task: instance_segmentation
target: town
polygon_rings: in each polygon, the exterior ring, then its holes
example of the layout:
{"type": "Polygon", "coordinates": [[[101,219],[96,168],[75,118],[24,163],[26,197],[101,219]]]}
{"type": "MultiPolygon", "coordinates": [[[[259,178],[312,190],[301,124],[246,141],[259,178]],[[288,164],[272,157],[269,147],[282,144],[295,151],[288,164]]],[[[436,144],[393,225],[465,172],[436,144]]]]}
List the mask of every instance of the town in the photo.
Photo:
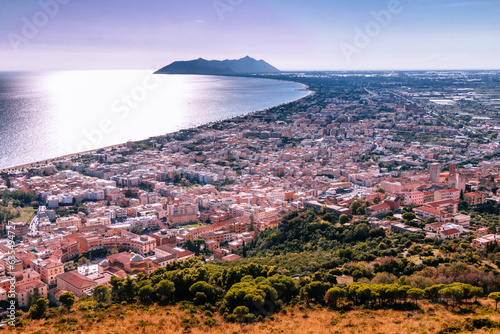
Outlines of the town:
{"type": "Polygon", "coordinates": [[[29,307],[39,297],[56,303],[61,294],[68,291],[79,297],[90,296],[97,285],[109,285],[112,278],[148,274],[171,263],[202,255],[205,261],[236,261],[245,256],[242,251],[260,232],[279,226],[283,215],[301,209],[327,210],[335,224],[348,224],[364,219],[374,228],[393,233],[422,232],[428,238],[451,239],[472,236],[471,248],[483,248],[500,243],[498,219],[492,224],[473,212],[477,209],[494,205],[499,201],[500,175],[500,144],[496,141],[500,128],[498,87],[491,87],[490,77],[497,76],[497,72],[341,73],[320,73],[291,73],[266,76],[305,83],[312,92],[307,97],[285,105],[163,136],[3,171],[0,181],[2,224],[15,235],[15,261],[10,261],[8,238],[0,240],[0,299],[7,300],[12,278],[16,278],[16,301],[19,308],[29,307]]]}

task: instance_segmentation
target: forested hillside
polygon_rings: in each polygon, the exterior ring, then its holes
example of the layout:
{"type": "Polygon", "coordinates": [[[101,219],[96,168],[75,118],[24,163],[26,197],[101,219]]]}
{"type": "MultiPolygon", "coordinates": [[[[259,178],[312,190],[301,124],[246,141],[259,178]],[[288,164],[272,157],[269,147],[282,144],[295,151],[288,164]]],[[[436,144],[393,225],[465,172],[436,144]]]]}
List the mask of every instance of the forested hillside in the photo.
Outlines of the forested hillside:
{"type": "Polygon", "coordinates": [[[309,310],[327,308],[332,312],[353,312],[357,310],[389,310],[422,314],[435,313],[434,309],[439,308],[443,312],[466,312],[470,317],[459,324],[459,330],[487,327],[496,328],[500,319],[494,311],[495,303],[500,301],[500,273],[498,269],[498,248],[474,249],[469,247],[469,239],[451,240],[426,239],[422,233],[400,234],[372,228],[367,221],[339,222],[339,218],[322,211],[300,210],[286,215],[279,226],[263,232],[241,250],[244,260],[225,263],[198,257],[181,262],[174,262],[147,275],[141,273],[134,278],[112,278],[110,287],[98,286],[90,297],[81,299],[74,304],[66,298],[60,299],[62,306],[47,308],[43,302],[34,304],[26,314],[18,313],[18,326],[30,329],[45,321],[60,329],[73,330],[86,328],[78,319],[99,323],[109,315],[125,319],[139,309],[156,310],[161,314],[174,312],[179,322],[174,325],[187,329],[221,326],[225,323],[251,324],[272,322],[279,313],[281,320],[289,312],[301,312],[305,319],[309,310]]]}

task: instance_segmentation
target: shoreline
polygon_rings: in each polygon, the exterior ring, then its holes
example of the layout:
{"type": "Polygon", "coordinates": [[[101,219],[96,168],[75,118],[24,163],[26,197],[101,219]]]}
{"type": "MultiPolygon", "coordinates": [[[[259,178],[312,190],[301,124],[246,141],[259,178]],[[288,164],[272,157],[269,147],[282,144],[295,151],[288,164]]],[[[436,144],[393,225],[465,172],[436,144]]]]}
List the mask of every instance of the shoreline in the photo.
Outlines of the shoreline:
{"type": "MultiPolygon", "coordinates": [[[[204,126],[209,126],[229,120],[238,118],[266,111],[270,109],[293,103],[315,94],[315,91],[310,90],[308,85],[295,81],[264,78],[254,78],[257,79],[272,80],[296,83],[304,86],[293,91],[309,91],[309,93],[302,97],[283,103],[270,107],[253,111],[240,115],[217,120],[210,122],[197,125],[196,126],[184,129],[180,129],[176,131],[142,139],[134,140],[128,142],[111,145],[97,148],[86,151],[72,153],[65,155],[45,159],[38,161],[14,166],[10,167],[0,168],[0,173],[19,172],[24,169],[33,167],[42,166],[55,161],[66,158],[72,159],[85,154],[94,153],[100,150],[103,150],[121,147],[126,145],[129,143],[136,143],[153,138],[167,136],[183,131],[195,129],[198,129],[204,126]]],[[[252,78],[254,77],[249,77],[243,76],[243,78],[252,78]]]]}
{"type": "Polygon", "coordinates": [[[122,144],[117,144],[98,148],[86,151],[78,152],[52,158],[50,158],[36,162],[19,165],[12,167],[0,168],[0,173],[18,171],[18,170],[33,167],[40,166],[60,159],[67,158],[73,158],[82,155],[98,151],[98,150],[115,148],[120,147],[128,143],[120,143],[122,144]]]}

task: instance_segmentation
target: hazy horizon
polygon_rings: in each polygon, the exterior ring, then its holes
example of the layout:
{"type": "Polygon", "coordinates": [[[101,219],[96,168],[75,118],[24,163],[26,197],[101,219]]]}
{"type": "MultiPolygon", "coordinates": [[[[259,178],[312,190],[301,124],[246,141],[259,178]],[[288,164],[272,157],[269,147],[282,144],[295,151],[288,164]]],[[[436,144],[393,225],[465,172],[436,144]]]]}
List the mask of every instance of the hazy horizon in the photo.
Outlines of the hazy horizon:
{"type": "Polygon", "coordinates": [[[147,0],[139,2],[134,0],[29,0],[23,1],[3,0],[3,10],[0,14],[0,71],[15,71],[145,69],[154,70],[177,60],[206,59],[235,59],[247,56],[264,60],[283,71],[370,71],[395,70],[500,70],[498,58],[500,51],[500,3],[492,0],[476,1],[452,0],[362,0],[350,2],[319,0],[314,3],[295,0],[271,0],[267,1],[247,0],[191,0],[175,1],[147,0]]]}

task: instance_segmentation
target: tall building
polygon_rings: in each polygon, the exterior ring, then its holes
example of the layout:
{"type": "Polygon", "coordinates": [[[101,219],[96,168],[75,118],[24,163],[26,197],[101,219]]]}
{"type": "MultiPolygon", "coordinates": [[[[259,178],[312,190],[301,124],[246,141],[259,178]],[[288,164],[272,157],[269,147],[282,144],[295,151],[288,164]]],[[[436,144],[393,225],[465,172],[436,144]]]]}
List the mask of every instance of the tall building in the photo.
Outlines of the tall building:
{"type": "Polygon", "coordinates": [[[429,168],[431,182],[435,183],[439,181],[440,171],[440,164],[436,163],[432,163],[429,168]]]}
{"type": "Polygon", "coordinates": [[[454,173],[456,174],[450,174],[449,179],[449,184],[450,188],[454,188],[462,191],[463,193],[465,190],[465,186],[467,182],[467,175],[458,173],[454,173]]]}
{"type": "Polygon", "coordinates": [[[449,167],[449,174],[452,175],[456,174],[456,164],[450,164],[449,167]]]}
{"type": "Polygon", "coordinates": [[[456,169],[456,164],[450,164],[449,167],[449,174],[448,181],[450,188],[457,188],[458,190],[457,185],[458,181],[457,179],[458,177],[456,169]]]}

